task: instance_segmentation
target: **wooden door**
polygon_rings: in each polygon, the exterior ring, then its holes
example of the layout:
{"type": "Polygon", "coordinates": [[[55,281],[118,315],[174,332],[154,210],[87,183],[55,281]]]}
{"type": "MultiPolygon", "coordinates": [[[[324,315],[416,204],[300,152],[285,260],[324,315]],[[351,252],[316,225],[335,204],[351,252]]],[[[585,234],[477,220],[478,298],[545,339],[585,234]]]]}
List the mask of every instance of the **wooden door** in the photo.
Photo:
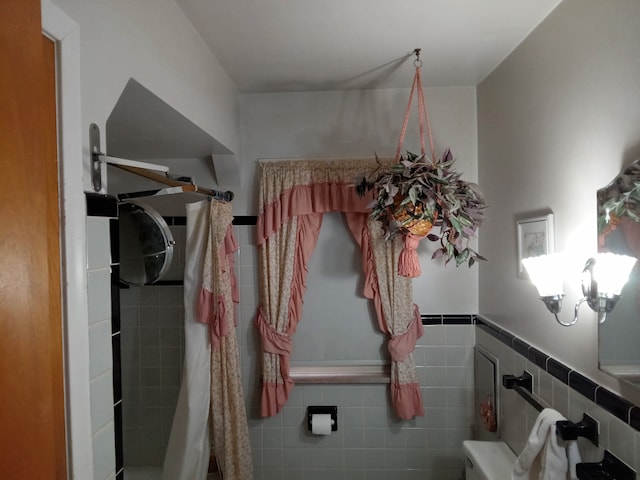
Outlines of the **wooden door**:
{"type": "Polygon", "coordinates": [[[0,177],[0,372],[0,478],[16,480],[66,479],[66,452],[63,380],[58,181],[55,74],[55,48],[53,43],[42,36],[39,0],[0,0],[0,177]]]}

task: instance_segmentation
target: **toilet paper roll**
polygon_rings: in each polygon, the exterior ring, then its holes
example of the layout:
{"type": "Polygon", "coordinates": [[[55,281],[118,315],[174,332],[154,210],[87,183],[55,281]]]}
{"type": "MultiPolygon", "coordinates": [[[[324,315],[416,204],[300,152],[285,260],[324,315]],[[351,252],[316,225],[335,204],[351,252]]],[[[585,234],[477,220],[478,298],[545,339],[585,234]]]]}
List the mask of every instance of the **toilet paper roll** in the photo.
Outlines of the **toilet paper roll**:
{"type": "Polygon", "coordinates": [[[311,416],[312,434],[317,435],[330,435],[332,430],[331,431],[332,422],[330,414],[314,414],[311,416]]]}

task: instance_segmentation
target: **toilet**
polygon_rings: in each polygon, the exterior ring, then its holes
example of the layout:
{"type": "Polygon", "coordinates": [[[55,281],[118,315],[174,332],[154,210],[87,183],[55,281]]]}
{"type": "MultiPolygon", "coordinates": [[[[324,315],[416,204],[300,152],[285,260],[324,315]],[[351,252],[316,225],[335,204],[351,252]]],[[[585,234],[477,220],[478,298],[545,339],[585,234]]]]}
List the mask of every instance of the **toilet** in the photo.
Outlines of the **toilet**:
{"type": "Polygon", "coordinates": [[[507,445],[506,443],[499,441],[479,441],[467,440],[463,442],[463,448],[466,458],[465,476],[466,480],[510,480],[512,471],[516,456],[507,445]]]}

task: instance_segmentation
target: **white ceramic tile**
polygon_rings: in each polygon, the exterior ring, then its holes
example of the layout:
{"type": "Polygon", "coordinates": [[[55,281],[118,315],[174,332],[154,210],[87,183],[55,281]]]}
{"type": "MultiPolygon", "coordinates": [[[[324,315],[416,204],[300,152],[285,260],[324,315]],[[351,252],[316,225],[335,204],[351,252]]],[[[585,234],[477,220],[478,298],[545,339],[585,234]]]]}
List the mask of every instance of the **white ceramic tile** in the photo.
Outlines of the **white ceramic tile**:
{"type": "Polygon", "coordinates": [[[113,422],[111,422],[99,431],[94,434],[92,439],[93,445],[93,454],[94,480],[103,480],[110,479],[115,477],[115,435],[113,422]]]}
{"type": "Polygon", "coordinates": [[[567,385],[555,378],[552,378],[553,406],[557,410],[564,415],[567,416],[569,415],[569,388],[567,385]]]}
{"type": "Polygon", "coordinates": [[[374,428],[364,428],[364,445],[366,449],[381,449],[385,447],[385,435],[387,428],[379,427],[374,428]]]}
{"type": "Polygon", "coordinates": [[[343,385],[338,385],[333,384],[329,385],[324,385],[322,388],[322,400],[324,405],[334,405],[338,406],[343,404],[343,385]]]}
{"type": "Polygon", "coordinates": [[[282,423],[283,427],[296,428],[302,425],[306,424],[306,409],[299,407],[294,407],[288,406],[282,411],[283,418],[282,423]]]}
{"type": "Polygon", "coordinates": [[[451,387],[467,387],[472,388],[474,385],[474,373],[473,368],[467,367],[463,367],[450,366],[445,367],[446,373],[446,386],[451,387]]]}
{"type": "Polygon", "coordinates": [[[351,428],[355,427],[357,428],[361,428],[365,426],[364,413],[364,409],[359,407],[346,407],[341,409],[343,414],[339,421],[344,427],[351,428]]]}
{"type": "Polygon", "coordinates": [[[86,224],[87,258],[87,268],[90,269],[104,268],[110,266],[110,246],[109,219],[98,217],[86,217],[86,224]]]}
{"type": "Polygon", "coordinates": [[[109,268],[104,269],[88,271],[87,276],[88,300],[89,311],[88,312],[89,323],[94,323],[98,321],[111,318],[111,287],[110,283],[111,273],[109,268]]]}
{"type": "Polygon", "coordinates": [[[129,288],[120,288],[120,306],[133,307],[138,307],[140,303],[141,287],[130,286],[129,288]]]}
{"type": "Polygon", "coordinates": [[[385,432],[385,448],[390,449],[405,449],[407,445],[407,433],[404,428],[396,429],[392,428],[388,428],[385,432]]]}
{"type": "Polygon", "coordinates": [[[247,286],[258,285],[258,271],[256,267],[251,265],[241,265],[237,267],[239,283],[240,286],[247,286]]]}
{"type": "Polygon", "coordinates": [[[466,346],[447,346],[446,349],[446,366],[461,366],[471,368],[473,368],[473,348],[466,346]]]}
{"type": "Polygon", "coordinates": [[[349,449],[349,451],[353,451],[350,449],[359,449],[364,448],[364,429],[360,428],[343,428],[344,440],[345,449],[349,449]]]}
{"type": "Polygon", "coordinates": [[[240,285],[239,294],[242,307],[250,308],[252,310],[251,314],[251,318],[255,317],[256,309],[259,303],[259,290],[258,285],[240,285]]]}
{"type": "Polygon", "coordinates": [[[90,353],[90,378],[94,378],[112,368],[113,363],[112,358],[112,345],[111,324],[111,320],[106,320],[92,324],[89,329],[90,353]]]}
{"type": "Polygon", "coordinates": [[[460,388],[455,387],[451,388],[446,388],[446,407],[463,408],[467,408],[471,405],[473,405],[475,389],[471,388],[460,388]]]}
{"type": "Polygon", "coordinates": [[[153,286],[145,286],[140,288],[140,306],[156,307],[157,308],[159,304],[159,296],[162,289],[167,287],[153,286]]]}
{"type": "Polygon", "coordinates": [[[442,325],[430,325],[424,327],[424,334],[421,340],[421,344],[426,345],[430,345],[441,346],[446,344],[445,329],[446,327],[442,325]]]}
{"type": "Polygon", "coordinates": [[[283,428],[264,428],[263,431],[263,439],[264,445],[269,447],[271,449],[282,449],[283,443],[283,428]]]}
{"type": "Polygon", "coordinates": [[[635,432],[629,425],[614,417],[612,417],[609,423],[609,436],[608,449],[617,457],[624,462],[630,465],[633,465],[635,461],[635,441],[636,437],[635,432]]]}
{"type": "Polygon", "coordinates": [[[389,423],[389,409],[386,407],[366,407],[363,409],[364,419],[364,425],[366,428],[377,427],[387,427],[389,423]]]}
{"type": "Polygon", "coordinates": [[[454,407],[448,406],[446,409],[446,425],[448,428],[452,428],[456,429],[469,427],[473,421],[473,416],[474,410],[470,407],[454,407]]]}
{"type": "Polygon", "coordinates": [[[370,407],[388,407],[388,398],[389,386],[382,384],[378,384],[374,385],[368,385],[361,387],[363,392],[363,397],[365,400],[365,406],[370,407]]]}
{"type": "Polygon", "coordinates": [[[428,346],[424,347],[425,353],[425,365],[430,367],[433,366],[447,366],[447,351],[448,347],[444,346],[428,346]]]}
{"type": "MultiPolygon", "coordinates": [[[[405,448],[390,448],[386,447],[383,453],[385,469],[390,470],[396,469],[398,470],[404,470],[406,468],[406,452],[405,448]]],[[[400,474],[404,474],[404,471],[403,472],[400,474]]]]}
{"type": "Polygon", "coordinates": [[[108,423],[113,421],[113,387],[111,370],[90,381],[91,414],[92,432],[95,433],[102,428],[108,423]]]}
{"type": "Polygon", "coordinates": [[[157,288],[162,288],[158,296],[158,305],[161,307],[170,307],[181,306],[183,297],[184,291],[182,286],[165,286],[157,288]]]}
{"type": "Polygon", "coordinates": [[[183,311],[183,307],[179,306],[165,306],[158,309],[157,314],[157,322],[160,327],[174,327],[183,328],[182,315],[183,311]]]}
{"type": "Polygon", "coordinates": [[[420,385],[427,387],[446,387],[447,385],[446,367],[425,367],[424,369],[426,373],[426,381],[420,385]]]}
{"type": "Polygon", "coordinates": [[[283,462],[283,450],[280,448],[265,448],[263,451],[263,467],[268,469],[269,468],[282,468],[283,462]]]}
{"type": "Polygon", "coordinates": [[[434,407],[447,407],[447,387],[427,387],[425,388],[421,388],[423,398],[423,402],[425,406],[434,407]]]}
{"type": "MultiPolygon", "coordinates": [[[[350,447],[345,450],[345,469],[350,470],[364,470],[365,466],[365,460],[364,449],[356,447],[352,448],[350,447]]],[[[350,477],[351,472],[347,473],[350,477]]]]}
{"type": "Polygon", "coordinates": [[[435,429],[446,428],[447,424],[447,417],[446,415],[447,409],[438,407],[436,408],[427,407],[425,410],[425,422],[426,428],[430,430],[435,429]]]}
{"type": "Polygon", "coordinates": [[[471,347],[475,345],[475,331],[476,329],[474,325],[449,325],[445,327],[446,345],[470,346],[471,347]]]}
{"type": "Polygon", "coordinates": [[[543,371],[541,371],[539,375],[538,382],[538,390],[537,394],[541,397],[540,398],[550,405],[553,405],[553,385],[552,381],[553,377],[549,374],[543,371]]]}
{"type": "Polygon", "coordinates": [[[237,266],[252,266],[257,267],[258,264],[257,249],[256,247],[250,246],[245,244],[241,246],[236,262],[237,266]]]}
{"type": "Polygon", "coordinates": [[[139,317],[138,321],[140,326],[145,328],[152,327],[157,329],[159,325],[159,313],[161,309],[157,306],[141,306],[139,309],[139,317]]]}
{"type": "Polygon", "coordinates": [[[345,407],[362,407],[365,396],[364,398],[364,393],[359,385],[345,385],[343,388],[343,396],[342,405],[345,407]]]}

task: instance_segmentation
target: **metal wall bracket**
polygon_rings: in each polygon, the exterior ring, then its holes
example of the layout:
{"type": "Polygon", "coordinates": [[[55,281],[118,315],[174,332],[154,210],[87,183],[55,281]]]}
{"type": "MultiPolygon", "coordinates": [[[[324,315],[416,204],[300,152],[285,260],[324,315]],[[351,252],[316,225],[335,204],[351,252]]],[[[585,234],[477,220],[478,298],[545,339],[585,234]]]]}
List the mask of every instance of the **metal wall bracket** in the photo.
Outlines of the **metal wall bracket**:
{"type": "Polygon", "coordinates": [[[570,421],[558,421],[556,424],[557,431],[563,440],[575,440],[579,437],[583,437],[588,439],[596,446],[598,446],[598,433],[599,427],[597,421],[585,413],[583,413],[583,417],[581,421],[577,423],[574,423],[570,421]]]}
{"type": "Polygon", "coordinates": [[[91,172],[92,184],[94,191],[99,192],[102,188],[101,172],[102,168],[102,163],[100,159],[101,152],[100,149],[100,131],[98,126],[94,123],[91,123],[89,130],[89,141],[91,160],[91,172]]]}
{"type": "Polygon", "coordinates": [[[577,463],[576,468],[577,478],[581,480],[597,480],[606,479],[629,480],[637,479],[636,472],[607,450],[605,449],[603,461],[595,463],[577,463]]]}

